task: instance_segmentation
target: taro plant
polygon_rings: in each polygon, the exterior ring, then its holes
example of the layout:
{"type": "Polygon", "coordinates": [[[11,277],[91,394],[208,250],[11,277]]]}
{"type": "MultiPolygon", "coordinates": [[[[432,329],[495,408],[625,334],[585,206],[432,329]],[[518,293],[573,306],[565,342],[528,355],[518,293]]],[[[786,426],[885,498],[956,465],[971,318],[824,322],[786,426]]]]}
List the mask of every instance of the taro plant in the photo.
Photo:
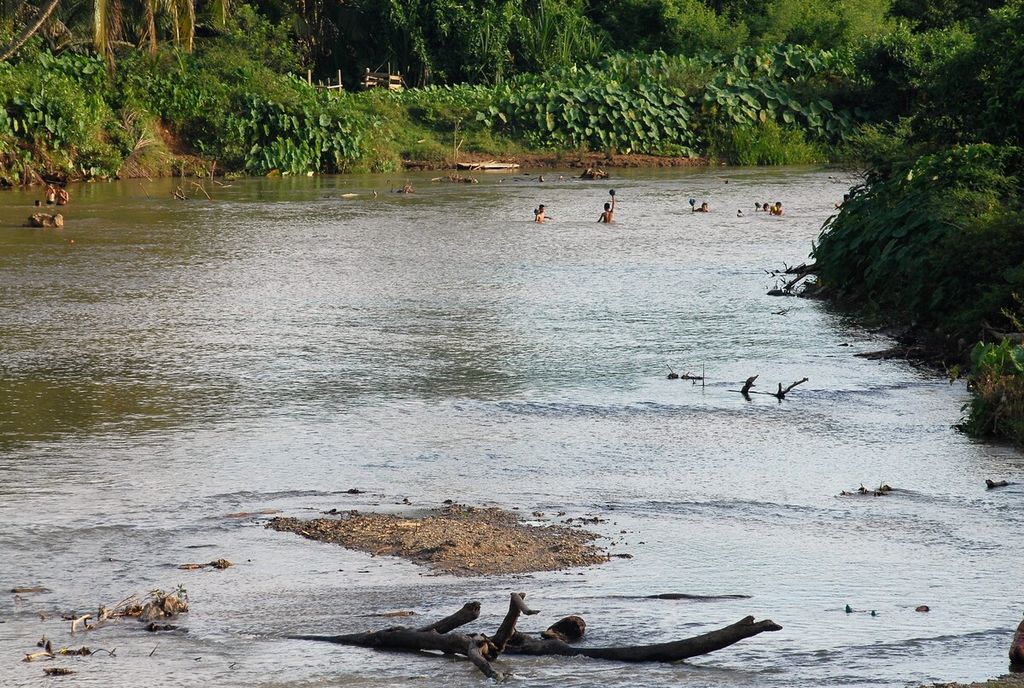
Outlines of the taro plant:
{"type": "Polygon", "coordinates": [[[598,64],[551,71],[542,75],[524,75],[494,90],[493,102],[478,113],[478,120],[489,126],[515,133],[540,146],[577,147],[624,152],[659,153],[668,150],[687,152],[705,149],[711,139],[722,139],[721,132],[739,128],[753,130],[775,123],[789,130],[799,130],[808,139],[834,143],[846,137],[865,114],[837,107],[824,95],[851,74],[851,62],[845,54],[796,47],[758,51],[743,49],[730,56],[707,55],[691,58],[656,53],[650,56],[614,55],[598,64]]]}
{"type": "Polygon", "coordinates": [[[683,86],[672,82],[672,68],[685,63],[687,58],[670,58],[661,53],[641,60],[621,55],[611,57],[602,64],[554,71],[545,75],[526,75],[496,89],[493,103],[478,114],[478,119],[488,125],[518,133],[535,145],[567,148],[586,147],[597,150],[615,150],[621,152],[659,153],[667,147],[686,153],[690,152],[701,142],[693,125],[694,113],[691,93],[683,86]]]}
{"type": "Polygon", "coordinates": [[[250,93],[242,96],[228,120],[227,129],[243,147],[242,154],[245,169],[251,173],[262,174],[275,170],[288,174],[343,171],[360,156],[362,136],[360,127],[344,100],[328,93],[316,92],[297,79],[292,79],[293,90],[290,98],[272,98],[265,94],[250,93]]]}

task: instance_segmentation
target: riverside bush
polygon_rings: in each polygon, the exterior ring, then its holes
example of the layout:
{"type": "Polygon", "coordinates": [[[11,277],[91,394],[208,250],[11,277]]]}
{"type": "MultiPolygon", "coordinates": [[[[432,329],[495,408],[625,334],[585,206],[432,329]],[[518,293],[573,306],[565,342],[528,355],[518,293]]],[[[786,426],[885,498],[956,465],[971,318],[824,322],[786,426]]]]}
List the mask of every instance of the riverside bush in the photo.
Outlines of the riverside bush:
{"type": "Polygon", "coordinates": [[[727,160],[740,165],[786,165],[810,163],[824,160],[826,156],[821,147],[808,143],[802,131],[796,128],[782,127],[772,120],[766,122],[732,128],[724,130],[717,139],[712,141],[709,152],[712,158],[727,160]]]}
{"type": "Polygon", "coordinates": [[[827,220],[813,254],[819,266],[821,283],[838,296],[871,306],[897,319],[912,320],[925,327],[940,327],[951,335],[974,337],[982,320],[996,321],[1004,309],[1013,305],[1013,293],[1024,290],[1024,220],[1020,199],[1021,181],[1016,175],[1024,159],[1019,148],[972,144],[922,156],[908,166],[895,168],[887,177],[854,190],[839,214],[827,220]]]}
{"type": "Polygon", "coordinates": [[[6,141],[12,152],[23,142],[23,149],[19,157],[24,165],[40,161],[48,168],[70,174],[109,174],[115,170],[120,158],[115,138],[117,130],[112,110],[103,97],[108,87],[105,67],[99,58],[69,53],[56,57],[47,52],[41,52],[32,60],[16,63],[0,63],[0,100],[7,106],[0,109],[0,141],[6,141]]]}
{"type": "Polygon", "coordinates": [[[1009,439],[1019,445],[1024,445],[1024,347],[1004,340],[999,343],[978,343],[971,352],[972,375],[971,380],[972,399],[964,408],[966,416],[958,427],[976,437],[1009,439]]]}
{"type": "Polygon", "coordinates": [[[259,62],[247,59],[236,51],[221,49],[193,55],[172,51],[161,54],[156,62],[137,54],[131,69],[124,70],[122,89],[128,100],[162,116],[166,124],[199,153],[218,160],[228,169],[241,169],[254,174],[264,174],[273,170],[288,174],[345,171],[361,157],[363,144],[363,128],[348,96],[314,89],[297,77],[279,74],[259,62]]]}

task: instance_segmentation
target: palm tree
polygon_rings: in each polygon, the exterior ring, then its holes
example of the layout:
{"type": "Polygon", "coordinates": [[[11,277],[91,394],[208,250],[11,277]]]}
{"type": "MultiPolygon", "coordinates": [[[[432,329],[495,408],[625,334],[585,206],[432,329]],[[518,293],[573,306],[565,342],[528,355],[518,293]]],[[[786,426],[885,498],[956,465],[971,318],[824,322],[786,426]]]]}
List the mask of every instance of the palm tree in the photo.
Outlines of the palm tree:
{"type": "MultiPolygon", "coordinates": [[[[113,59],[113,46],[127,38],[127,34],[136,33],[140,45],[145,44],[152,55],[157,49],[161,19],[170,30],[172,42],[190,53],[193,48],[197,21],[195,0],[143,0],[127,3],[123,0],[88,0],[84,3],[72,2],[61,11],[79,16],[78,26],[89,23],[89,33],[94,50],[112,63],[113,59]]],[[[7,46],[0,48],[0,61],[7,61],[35,34],[41,29],[60,7],[60,0],[46,0],[46,5],[39,9],[25,27],[7,46]]],[[[229,14],[229,0],[211,0],[209,6],[214,22],[220,26],[226,25],[229,14]]]]}
{"type": "Polygon", "coordinates": [[[51,16],[57,8],[59,4],[59,0],[50,0],[47,5],[37,11],[36,16],[26,25],[25,29],[12,40],[11,43],[0,50],[0,62],[7,60],[15,54],[24,44],[29,39],[42,27],[51,16]]]}
{"type": "MultiPolygon", "coordinates": [[[[193,49],[196,26],[195,0],[142,0],[131,4],[129,9],[138,23],[139,44],[147,43],[150,54],[156,54],[158,40],[158,19],[165,18],[169,23],[174,43],[189,52],[193,49]]],[[[93,45],[97,53],[112,59],[112,44],[122,39],[125,29],[123,0],[92,0],[93,36],[93,45]]],[[[223,12],[226,21],[227,6],[225,0],[220,0],[223,5],[223,12]]]]}

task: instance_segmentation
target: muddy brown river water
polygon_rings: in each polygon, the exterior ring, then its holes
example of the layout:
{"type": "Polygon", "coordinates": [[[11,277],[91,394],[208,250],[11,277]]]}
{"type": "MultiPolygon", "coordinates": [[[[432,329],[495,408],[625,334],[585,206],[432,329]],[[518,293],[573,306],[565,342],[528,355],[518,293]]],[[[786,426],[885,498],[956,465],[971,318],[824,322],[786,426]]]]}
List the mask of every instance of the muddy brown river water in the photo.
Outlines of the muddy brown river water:
{"type": "Polygon", "coordinates": [[[952,429],[967,395],[962,385],[904,364],[853,357],[888,344],[820,302],[766,297],[769,268],[801,260],[850,180],[832,169],[618,171],[612,183],[484,177],[479,185],[441,185],[411,174],[416,195],[388,194],[386,177],[251,179],[212,189],[214,200],[172,201],[173,181],[75,186],[63,231],[21,228],[34,196],[15,190],[0,194],[0,671],[2,686],[49,686],[58,679],[85,686],[480,686],[486,682],[467,661],[397,655],[283,639],[284,634],[355,631],[392,623],[371,614],[405,609],[432,620],[476,598],[485,606],[479,630],[495,629],[510,590],[524,590],[541,615],[522,622],[526,631],[573,612],[587,618],[589,643],[610,645],[642,632],[650,643],[690,635],[755,614],[785,627],[683,665],[630,666],[580,659],[509,657],[503,664],[523,686],[901,686],[936,680],[978,680],[1005,672],[1007,645],[1023,609],[1024,459],[1015,450],[971,441],[952,429]],[[330,509],[424,510],[448,500],[513,508],[537,520],[600,515],[604,547],[634,555],[593,568],[510,577],[456,578],[262,527],[264,517],[225,517],[264,509],[306,518],[330,509]],[[183,585],[193,609],[179,621],[187,632],[152,635],[130,620],[71,637],[61,614],[183,585]],[[41,664],[20,662],[44,633],[58,645],[116,648],[116,655],[55,660],[78,673],[70,679],[44,678],[41,664]],[[767,395],[746,400],[730,390],[755,373],[761,390],[808,377],[782,404],[767,395]],[[882,498],[839,498],[840,491],[884,482],[898,489],[882,498]],[[708,602],[637,598],[665,592],[752,597],[708,602]],[[595,223],[611,184],[620,202],[615,226],[595,223]],[[178,564],[224,558],[236,564],[227,570],[179,571],[178,564]],[[707,376],[706,386],[666,380],[666,365],[707,376]],[[781,219],[753,212],[754,201],[780,201],[788,209],[781,219]],[[555,220],[539,227],[530,221],[539,202],[555,220]],[[689,212],[689,197],[712,204],[707,215],[689,212]],[[1007,489],[985,491],[986,477],[1010,479],[1007,489]],[[32,584],[50,592],[14,595],[6,590],[32,584]]]}

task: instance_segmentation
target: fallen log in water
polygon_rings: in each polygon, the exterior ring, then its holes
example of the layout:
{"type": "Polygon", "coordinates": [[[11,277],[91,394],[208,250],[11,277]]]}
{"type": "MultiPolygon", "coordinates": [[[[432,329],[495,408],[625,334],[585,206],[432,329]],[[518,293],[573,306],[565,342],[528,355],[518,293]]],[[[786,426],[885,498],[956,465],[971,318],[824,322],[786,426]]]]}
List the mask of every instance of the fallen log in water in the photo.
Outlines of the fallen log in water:
{"type": "Polygon", "coordinates": [[[634,645],[590,648],[571,646],[557,640],[538,640],[519,634],[509,648],[509,652],[521,654],[542,655],[583,656],[591,658],[627,662],[675,662],[716,651],[763,632],[781,630],[782,627],[770,620],[755,622],[754,616],[748,616],[733,624],[704,634],[681,640],[649,645],[634,645]]]}
{"type": "Polygon", "coordinates": [[[783,388],[781,383],[778,384],[778,392],[771,394],[780,400],[780,401],[784,399],[786,395],[795,387],[810,380],[806,377],[805,377],[800,380],[794,382],[784,389],[783,388]]]}
{"type": "Polygon", "coordinates": [[[759,376],[755,375],[746,379],[741,389],[728,391],[741,393],[746,400],[750,401],[750,394],[762,394],[776,397],[779,401],[783,401],[788,393],[799,385],[809,381],[807,377],[801,379],[790,384],[788,387],[784,388],[779,382],[777,392],[768,392],[752,391],[756,380],[759,376]]]}
{"type": "Polygon", "coordinates": [[[437,623],[418,629],[398,627],[366,632],[337,635],[290,635],[291,639],[320,641],[368,648],[413,651],[434,651],[465,656],[486,676],[499,680],[505,677],[490,664],[502,654],[577,656],[623,662],[673,662],[716,651],[763,632],[781,630],[781,626],[770,620],[755,622],[751,615],[725,627],[686,639],[648,645],[630,645],[603,647],[580,647],[571,645],[563,639],[572,640],[582,636],[586,624],[581,617],[567,617],[549,628],[544,638],[538,639],[517,631],[516,626],[521,615],[532,615],[538,613],[526,606],[524,593],[511,593],[508,611],[494,636],[458,633],[454,630],[478,618],[480,611],[479,602],[467,603],[462,609],[437,623]]]}
{"type": "Polygon", "coordinates": [[[765,271],[772,277],[780,278],[772,289],[766,293],[770,296],[794,296],[799,295],[795,290],[799,283],[807,277],[818,274],[818,268],[816,264],[808,265],[805,263],[798,266],[786,266],[781,270],[765,271]],[[793,279],[781,279],[781,275],[794,275],[793,279]]]}

